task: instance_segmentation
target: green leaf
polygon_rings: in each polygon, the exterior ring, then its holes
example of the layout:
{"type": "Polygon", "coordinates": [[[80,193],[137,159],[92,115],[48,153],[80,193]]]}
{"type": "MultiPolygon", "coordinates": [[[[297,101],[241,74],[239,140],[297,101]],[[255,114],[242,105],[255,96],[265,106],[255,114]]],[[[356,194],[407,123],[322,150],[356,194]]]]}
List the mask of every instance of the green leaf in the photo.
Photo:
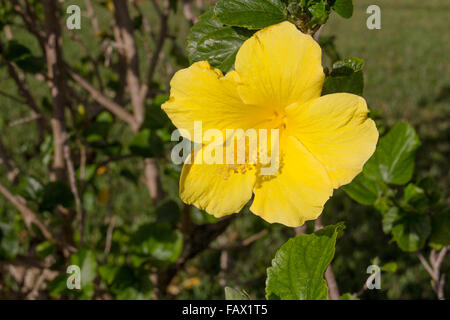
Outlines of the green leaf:
{"type": "Polygon", "coordinates": [[[382,272],[383,271],[395,273],[397,270],[397,263],[395,262],[389,262],[385,264],[381,267],[382,272]]]}
{"type": "Polygon", "coordinates": [[[403,217],[394,223],[392,230],[393,238],[399,246],[401,250],[409,252],[420,250],[424,246],[427,239],[431,232],[431,224],[430,219],[427,215],[423,214],[411,214],[403,217]]]}
{"type": "Polygon", "coordinates": [[[356,295],[349,293],[345,293],[340,296],[339,300],[360,300],[356,295]]]}
{"type": "Polygon", "coordinates": [[[5,57],[8,61],[15,62],[19,61],[28,57],[31,56],[31,50],[29,49],[25,46],[19,43],[15,40],[10,40],[7,45],[5,53],[5,57]]]}
{"type": "Polygon", "coordinates": [[[377,181],[372,180],[367,178],[363,173],[360,173],[350,184],[343,186],[343,190],[353,199],[359,203],[365,205],[374,205],[376,201],[382,192],[382,188],[377,181]]]}
{"type": "Polygon", "coordinates": [[[446,246],[450,245],[450,210],[446,210],[446,211],[435,214],[432,218],[432,233],[430,239],[430,243],[437,245],[441,245],[446,246]]]}
{"type": "Polygon", "coordinates": [[[74,197],[68,185],[62,182],[51,182],[44,186],[43,193],[41,202],[39,206],[39,211],[52,211],[59,205],[64,206],[62,207],[68,208],[72,207],[74,203],[74,197]]]}
{"type": "Polygon", "coordinates": [[[200,210],[196,207],[192,207],[191,210],[191,218],[195,224],[200,224],[198,225],[214,223],[218,222],[218,219],[204,211],[205,210],[200,210]]]}
{"type": "Polygon", "coordinates": [[[404,122],[399,122],[383,137],[379,141],[376,151],[366,164],[363,171],[366,176],[375,180],[381,180],[387,183],[402,185],[408,182],[412,177],[414,170],[414,159],[415,151],[420,145],[420,141],[413,127],[404,122]]]}
{"type": "Polygon", "coordinates": [[[0,258],[5,259],[14,259],[19,252],[20,246],[17,232],[14,229],[12,225],[7,224],[0,222],[0,258]]]}
{"type": "Polygon", "coordinates": [[[358,95],[362,95],[364,86],[364,80],[363,76],[362,69],[364,65],[364,60],[360,58],[353,57],[338,61],[334,63],[331,71],[329,76],[326,77],[323,87],[322,93],[323,95],[327,94],[343,92],[356,94],[358,95]]]}
{"type": "Polygon", "coordinates": [[[424,210],[428,206],[429,200],[424,190],[413,183],[409,183],[405,189],[403,195],[402,204],[405,208],[409,208],[411,210],[419,212],[424,210]]]}
{"type": "Polygon", "coordinates": [[[116,266],[112,265],[103,265],[98,267],[98,272],[101,278],[107,285],[111,285],[113,282],[115,278],[118,273],[120,268],[116,266]]]}
{"type": "Polygon", "coordinates": [[[55,297],[55,298],[64,293],[68,293],[67,282],[67,275],[63,273],[57,276],[52,280],[47,285],[50,297],[55,297]]]}
{"type": "Polygon", "coordinates": [[[150,158],[161,154],[164,146],[161,140],[157,135],[152,133],[149,129],[144,129],[132,138],[128,146],[131,152],[136,155],[146,158],[150,158]]]}
{"type": "Polygon", "coordinates": [[[71,256],[71,264],[79,266],[81,271],[81,285],[82,287],[88,284],[93,282],[96,276],[96,272],[97,264],[94,252],[88,249],[81,249],[76,253],[71,256]]]}
{"type": "Polygon", "coordinates": [[[248,294],[244,291],[240,291],[230,287],[225,287],[225,299],[228,300],[250,300],[250,298],[248,294]]]}
{"type": "Polygon", "coordinates": [[[313,5],[308,8],[308,9],[311,14],[313,18],[311,23],[324,24],[327,20],[329,15],[329,11],[327,10],[325,2],[322,0],[322,1],[314,3],[313,5]]]}
{"type": "Polygon", "coordinates": [[[286,7],[283,2],[276,0],[219,0],[215,7],[214,11],[218,20],[226,25],[232,26],[243,27],[249,29],[260,29],[286,20],[286,7]]]}
{"type": "Polygon", "coordinates": [[[343,60],[337,61],[333,64],[333,67],[331,73],[334,76],[341,76],[350,75],[355,72],[361,71],[363,68],[365,63],[363,58],[351,57],[351,58],[347,58],[343,60]]]}
{"type": "MultiPolygon", "coordinates": [[[[121,290],[116,290],[116,299],[121,300],[148,300],[150,299],[152,295],[152,291],[150,290],[141,290],[137,289],[134,287],[130,286],[125,288],[121,290]]],[[[148,285],[149,289],[152,287],[148,285]]]]}
{"type": "Polygon", "coordinates": [[[344,18],[350,18],[353,14],[353,1],[351,0],[336,0],[332,8],[334,11],[344,18]]]}
{"type": "Polygon", "coordinates": [[[382,223],[383,232],[388,233],[391,231],[394,224],[397,220],[401,218],[400,212],[398,207],[392,207],[387,210],[387,212],[383,214],[382,223]]]}
{"type": "Polygon", "coordinates": [[[336,239],[339,233],[344,229],[344,225],[340,223],[336,225],[328,226],[312,234],[302,234],[288,240],[277,252],[272,262],[272,266],[267,269],[266,294],[266,299],[297,300],[320,300],[327,299],[328,295],[328,291],[324,275],[326,269],[334,256],[336,239]]]}
{"type": "Polygon", "coordinates": [[[116,267],[109,268],[107,278],[113,278],[113,279],[110,285],[111,289],[117,299],[122,300],[139,300],[150,299],[152,294],[152,285],[149,279],[149,275],[147,271],[132,268],[126,265],[124,265],[118,268],[116,267]]]}
{"type": "Polygon", "coordinates": [[[323,87],[322,95],[344,92],[358,95],[362,95],[364,86],[364,80],[362,71],[358,71],[347,76],[330,76],[326,77],[323,87]]]}
{"type": "Polygon", "coordinates": [[[10,40],[8,43],[5,54],[6,59],[10,61],[15,62],[17,66],[26,72],[37,73],[44,70],[44,59],[41,57],[37,57],[33,56],[31,50],[25,46],[19,43],[15,40],[10,40]]]}
{"type": "Polygon", "coordinates": [[[94,280],[97,274],[96,272],[97,264],[94,252],[91,250],[83,248],[76,253],[71,256],[71,264],[79,266],[81,272],[80,276],[81,280],[81,292],[77,292],[77,299],[91,299],[94,293],[94,280]]]}
{"type": "Polygon", "coordinates": [[[179,204],[173,200],[167,200],[159,205],[156,209],[157,222],[161,222],[162,223],[166,222],[171,224],[175,224],[179,222],[181,216],[179,204]]]}
{"type": "Polygon", "coordinates": [[[36,246],[36,255],[40,258],[42,259],[46,257],[55,253],[56,253],[56,248],[53,244],[48,241],[45,241],[36,246]]]}
{"type": "Polygon", "coordinates": [[[422,178],[418,183],[418,186],[424,190],[426,195],[429,200],[430,204],[437,204],[440,200],[442,195],[441,194],[441,189],[436,180],[432,177],[424,177],[426,178],[422,178]]]}
{"type": "Polygon", "coordinates": [[[114,120],[112,115],[109,112],[103,111],[95,119],[95,121],[90,124],[87,128],[83,130],[83,134],[88,142],[93,142],[102,141],[106,140],[109,132],[112,126],[114,120]]]}
{"type": "Polygon", "coordinates": [[[252,33],[245,29],[225,26],[214,17],[214,12],[211,7],[207,12],[200,16],[200,20],[192,28],[187,41],[187,51],[191,63],[207,60],[213,67],[218,68],[224,72],[229,71],[233,66],[237,52],[245,40],[249,38],[252,33]]]}
{"type": "Polygon", "coordinates": [[[182,247],[182,236],[180,232],[176,230],[173,230],[169,224],[153,223],[141,225],[132,237],[131,242],[131,247],[133,252],[139,255],[146,256],[158,262],[171,263],[177,259],[181,253],[182,247]]]}
{"type": "Polygon", "coordinates": [[[40,196],[43,189],[43,185],[42,184],[38,179],[32,176],[24,176],[20,179],[20,183],[13,188],[14,193],[18,194],[28,200],[32,200],[36,201],[40,196]]]}
{"type": "Polygon", "coordinates": [[[145,120],[144,118],[143,128],[147,128],[153,130],[161,129],[168,125],[170,121],[166,113],[161,109],[161,105],[169,99],[169,96],[164,94],[165,95],[160,95],[156,96],[151,105],[147,110],[145,114],[145,120]]]}

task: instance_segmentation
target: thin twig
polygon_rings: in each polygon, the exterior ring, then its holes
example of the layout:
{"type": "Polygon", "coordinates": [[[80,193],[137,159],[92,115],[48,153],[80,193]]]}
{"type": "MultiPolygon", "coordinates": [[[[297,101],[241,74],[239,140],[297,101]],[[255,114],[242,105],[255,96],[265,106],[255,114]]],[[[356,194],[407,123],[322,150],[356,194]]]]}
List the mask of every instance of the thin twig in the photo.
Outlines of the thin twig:
{"type": "Polygon", "coordinates": [[[0,184],[0,194],[1,194],[17,208],[22,215],[24,219],[25,224],[30,231],[32,224],[36,225],[41,232],[45,239],[49,241],[53,241],[53,238],[50,232],[44,224],[38,219],[36,214],[29,208],[25,205],[25,201],[19,197],[12,194],[4,185],[0,184]]]}
{"type": "Polygon", "coordinates": [[[70,36],[79,44],[85,54],[91,62],[93,66],[93,70],[94,72],[100,88],[100,92],[104,90],[103,81],[101,76],[100,73],[97,60],[93,57],[85,45],[80,38],[77,33],[72,30],[70,32],[70,36]]]}
{"type": "Polygon", "coordinates": [[[100,32],[100,30],[98,20],[92,3],[91,0],[85,0],[85,5],[87,10],[87,14],[91,23],[94,33],[97,36],[100,32]]]}
{"type": "Polygon", "coordinates": [[[445,274],[440,274],[440,268],[446,254],[450,248],[450,246],[445,247],[437,254],[436,250],[433,249],[430,254],[430,263],[427,261],[421,252],[415,252],[418,258],[432,279],[433,281],[432,287],[436,294],[439,300],[445,300],[444,290],[445,278],[445,274]]]}
{"type": "Polygon", "coordinates": [[[118,117],[122,120],[126,122],[131,126],[133,130],[138,130],[138,125],[133,116],[118,104],[111,100],[102,93],[71,68],[66,65],[66,68],[73,79],[75,81],[84,89],[88,92],[95,101],[118,117]]]}
{"type": "Polygon", "coordinates": [[[0,95],[1,95],[21,104],[26,104],[26,101],[18,98],[9,94],[5,92],[0,90],[0,95]]]}
{"type": "Polygon", "coordinates": [[[133,109],[133,114],[138,127],[139,128],[143,122],[145,117],[145,99],[147,95],[148,86],[146,84],[142,84],[139,75],[139,60],[137,46],[134,34],[133,24],[129,13],[127,1],[119,0],[114,0],[114,14],[117,28],[119,32],[116,35],[116,41],[120,44],[121,48],[120,53],[125,56],[126,64],[126,73],[127,87],[131,98],[131,102],[133,109]]]}
{"type": "Polygon", "coordinates": [[[239,248],[246,247],[265,236],[269,232],[265,229],[257,233],[256,233],[249,237],[241,241],[233,243],[226,244],[214,249],[221,250],[229,250],[239,248]]]}
{"type": "MultiPolygon", "coordinates": [[[[325,278],[327,282],[328,286],[329,299],[333,300],[338,300],[340,296],[339,288],[335,277],[332,268],[331,264],[330,264],[327,269],[325,273],[325,278]]],[[[319,216],[316,220],[314,229],[316,231],[323,228],[323,226],[321,220],[321,216],[319,216]]]]}
{"type": "Polygon", "coordinates": [[[112,237],[115,225],[115,216],[112,216],[110,219],[109,224],[107,230],[105,245],[104,253],[105,257],[105,261],[106,263],[111,247],[112,241],[112,237]]]}
{"type": "Polygon", "coordinates": [[[31,116],[24,118],[16,120],[13,121],[8,124],[8,127],[13,127],[27,123],[37,120],[43,117],[39,114],[32,114],[31,116]]]}
{"type": "Polygon", "coordinates": [[[82,206],[76,180],[75,171],[73,163],[71,156],[70,147],[67,142],[64,146],[64,157],[66,162],[67,170],[69,181],[69,185],[75,199],[75,203],[79,224],[80,237],[80,241],[81,245],[84,245],[84,227],[85,223],[84,214],[84,210],[82,206]]]}
{"type": "Polygon", "coordinates": [[[157,7],[160,18],[160,30],[158,39],[156,45],[155,52],[154,52],[151,60],[147,77],[147,87],[151,87],[158,62],[166,39],[168,35],[168,19],[170,10],[170,6],[169,1],[165,0],[163,3],[163,9],[161,10],[154,0],[152,1],[156,9],[157,7]]]}

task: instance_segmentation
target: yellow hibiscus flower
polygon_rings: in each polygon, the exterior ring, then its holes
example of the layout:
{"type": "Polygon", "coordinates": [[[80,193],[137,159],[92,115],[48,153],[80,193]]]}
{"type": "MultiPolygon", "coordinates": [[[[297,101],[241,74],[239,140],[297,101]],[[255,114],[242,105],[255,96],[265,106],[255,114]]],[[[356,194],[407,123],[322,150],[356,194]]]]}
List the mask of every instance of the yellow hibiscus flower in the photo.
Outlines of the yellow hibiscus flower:
{"type": "Polygon", "coordinates": [[[182,200],[218,217],[238,212],[254,196],[250,211],[271,223],[275,222],[294,227],[302,225],[305,221],[317,218],[334,189],[350,182],[361,171],[364,164],[374,152],[378,138],[378,132],[374,122],[366,116],[369,111],[363,98],[353,94],[341,93],[320,96],[325,75],[321,64],[321,48],[309,35],[305,35],[288,21],[259,30],[244,43],[237,53],[234,69],[224,76],[219,69],[212,68],[207,61],[195,63],[188,68],[178,71],[172,79],[170,99],[162,107],[176,127],[184,129],[193,137],[194,121],[202,121],[203,130],[214,129],[223,130],[227,129],[274,128],[280,129],[279,159],[280,165],[278,172],[271,176],[262,176],[249,165],[244,171],[226,164],[184,163],[180,181],[180,196],[182,200]]]}

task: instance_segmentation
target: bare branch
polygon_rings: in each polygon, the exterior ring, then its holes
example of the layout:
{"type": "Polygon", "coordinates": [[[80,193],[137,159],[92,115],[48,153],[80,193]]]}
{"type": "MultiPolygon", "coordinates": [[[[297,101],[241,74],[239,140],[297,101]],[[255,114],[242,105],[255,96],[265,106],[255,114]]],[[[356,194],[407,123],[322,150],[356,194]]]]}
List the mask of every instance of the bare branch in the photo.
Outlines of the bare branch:
{"type": "Polygon", "coordinates": [[[129,14],[128,5],[128,1],[114,0],[114,5],[115,9],[114,11],[116,23],[119,30],[120,37],[115,40],[121,45],[121,52],[125,55],[127,66],[127,85],[130,95],[133,108],[134,117],[139,127],[143,123],[145,115],[145,99],[148,89],[146,85],[141,84],[139,73],[139,61],[137,47],[133,32],[133,24],[129,14]]]}
{"type": "Polygon", "coordinates": [[[9,127],[13,127],[17,126],[34,121],[40,119],[42,116],[38,114],[32,114],[31,116],[24,118],[16,120],[13,121],[8,124],[9,127]]]}
{"type": "Polygon", "coordinates": [[[91,0],[85,0],[85,5],[87,10],[87,14],[91,22],[92,27],[95,35],[97,35],[101,32],[100,31],[98,20],[91,0]]]}
{"type": "Polygon", "coordinates": [[[437,255],[437,251],[433,249],[430,254],[430,259],[431,265],[425,258],[421,252],[416,252],[416,254],[425,269],[429,274],[433,281],[432,287],[436,294],[439,300],[445,300],[444,290],[445,278],[445,274],[440,274],[440,267],[448,250],[450,249],[450,246],[444,247],[437,255]]]}
{"type": "Polygon", "coordinates": [[[83,42],[77,34],[77,33],[72,30],[70,32],[70,36],[78,43],[83,51],[90,61],[91,61],[96,78],[100,87],[100,91],[103,91],[103,81],[101,77],[98,65],[98,63],[95,59],[91,54],[83,42]]]}
{"type": "Polygon", "coordinates": [[[35,224],[41,232],[42,234],[47,240],[52,241],[53,238],[50,232],[44,224],[38,219],[36,214],[30,209],[25,205],[25,200],[22,199],[12,194],[5,186],[0,183],[0,194],[1,194],[17,208],[22,215],[25,223],[27,227],[31,230],[31,224],[35,224]]]}
{"type": "Polygon", "coordinates": [[[199,19],[195,14],[192,7],[192,0],[184,0],[183,7],[183,12],[185,17],[186,17],[192,27],[199,19]]]}
{"type": "Polygon", "coordinates": [[[57,0],[44,0],[43,2],[45,21],[45,27],[46,35],[45,48],[49,82],[53,103],[53,116],[51,122],[53,137],[54,150],[51,180],[65,180],[65,170],[64,147],[67,137],[65,119],[65,107],[67,102],[65,95],[65,80],[63,72],[63,68],[61,47],[62,41],[59,20],[59,5],[57,0]]]}
{"type": "Polygon", "coordinates": [[[66,68],[73,79],[84,89],[90,94],[92,98],[106,109],[130,125],[133,131],[137,131],[139,127],[133,116],[123,108],[119,105],[104,95],[81,76],[68,66],[66,64],[66,68]]]}
{"type": "Polygon", "coordinates": [[[64,146],[64,156],[66,163],[69,181],[70,188],[75,199],[75,203],[79,224],[80,238],[80,242],[82,246],[84,243],[84,228],[85,220],[84,218],[85,214],[80,197],[77,185],[74,166],[71,156],[70,148],[67,142],[64,146]]]}
{"type": "Polygon", "coordinates": [[[144,161],[145,168],[144,171],[145,182],[149,191],[149,194],[154,203],[157,204],[161,202],[164,198],[165,194],[162,188],[162,184],[159,175],[159,171],[157,163],[155,159],[146,158],[144,161]]]}
{"type": "Polygon", "coordinates": [[[112,216],[110,219],[107,230],[104,253],[105,255],[105,262],[110,252],[112,241],[112,237],[115,225],[115,216],[112,216]]]}
{"type": "Polygon", "coordinates": [[[215,248],[213,249],[223,250],[227,250],[239,248],[246,247],[265,236],[269,232],[265,229],[241,241],[234,243],[225,244],[221,246],[219,248],[215,248]]]}
{"type": "Polygon", "coordinates": [[[14,101],[20,104],[26,104],[26,101],[20,99],[5,92],[0,90],[0,95],[1,95],[14,101]]]}
{"type": "Polygon", "coordinates": [[[434,280],[435,280],[434,270],[431,267],[426,260],[422,254],[423,253],[418,252],[417,255],[420,261],[424,267],[425,269],[434,280]]]}
{"type": "Polygon", "coordinates": [[[24,97],[26,104],[36,115],[40,115],[40,118],[38,120],[38,124],[41,138],[47,130],[49,126],[48,122],[43,115],[35,100],[30,91],[25,81],[20,78],[19,74],[16,70],[15,66],[9,61],[8,61],[4,55],[4,46],[0,38],[0,51],[3,52],[2,58],[5,63],[7,67],[8,72],[10,76],[14,81],[19,91],[20,95],[24,97]]]}
{"type": "Polygon", "coordinates": [[[39,43],[43,53],[45,53],[45,34],[42,30],[36,23],[38,20],[36,16],[29,5],[28,1],[26,1],[26,8],[23,8],[20,4],[18,0],[11,0],[13,5],[13,9],[20,15],[26,26],[29,32],[33,34],[37,39],[39,43]]]}
{"type": "MultiPolygon", "coordinates": [[[[325,273],[325,278],[327,282],[328,286],[328,290],[329,298],[332,300],[338,300],[340,296],[339,288],[335,277],[332,268],[331,264],[330,264],[327,269],[325,273]]],[[[314,229],[316,231],[323,228],[323,226],[321,220],[321,216],[320,216],[316,219],[314,229]]]]}
{"type": "Polygon", "coordinates": [[[168,35],[168,19],[170,10],[170,6],[169,1],[165,0],[163,3],[163,9],[161,10],[158,5],[153,1],[154,6],[157,8],[160,16],[160,29],[159,36],[157,40],[156,47],[151,60],[147,77],[147,86],[150,87],[152,83],[158,62],[166,39],[168,35]]]}
{"type": "Polygon", "coordinates": [[[10,182],[14,184],[19,173],[19,171],[16,167],[15,163],[14,162],[9,156],[7,151],[3,143],[2,138],[1,136],[0,138],[0,158],[7,172],[7,177],[10,182]]]}

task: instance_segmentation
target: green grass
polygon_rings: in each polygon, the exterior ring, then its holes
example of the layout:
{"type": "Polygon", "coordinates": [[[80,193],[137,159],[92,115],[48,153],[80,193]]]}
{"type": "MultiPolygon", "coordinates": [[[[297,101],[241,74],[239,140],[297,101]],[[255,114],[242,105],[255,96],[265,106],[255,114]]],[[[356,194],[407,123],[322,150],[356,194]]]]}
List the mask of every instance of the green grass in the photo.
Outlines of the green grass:
{"type": "Polygon", "coordinates": [[[336,35],[337,46],[343,57],[357,56],[365,59],[365,89],[364,94],[372,111],[381,112],[383,118],[391,124],[399,120],[405,120],[414,124],[420,122],[419,110],[423,101],[431,102],[450,89],[450,73],[448,55],[450,51],[450,41],[448,29],[448,22],[450,3],[444,0],[432,0],[428,1],[406,0],[399,1],[385,0],[356,0],[354,14],[351,19],[346,20],[334,14],[323,30],[323,35],[336,35]],[[370,4],[377,4],[381,10],[381,30],[369,30],[366,26],[366,21],[369,15],[365,11],[370,4]]]}

